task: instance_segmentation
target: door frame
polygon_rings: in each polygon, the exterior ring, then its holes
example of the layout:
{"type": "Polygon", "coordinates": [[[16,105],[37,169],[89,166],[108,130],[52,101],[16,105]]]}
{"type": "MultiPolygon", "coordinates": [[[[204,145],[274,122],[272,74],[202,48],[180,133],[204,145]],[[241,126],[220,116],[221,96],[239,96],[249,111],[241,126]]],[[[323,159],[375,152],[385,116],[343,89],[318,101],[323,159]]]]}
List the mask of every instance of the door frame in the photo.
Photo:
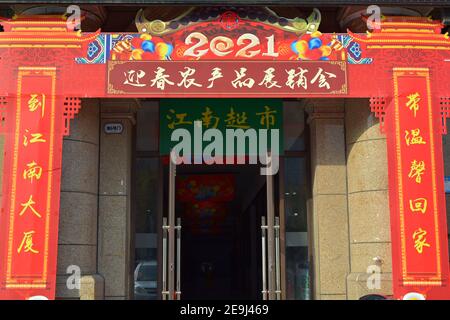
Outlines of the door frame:
{"type": "MultiPolygon", "coordinates": [[[[278,191],[278,195],[274,193],[274,197],[278,196],[278,198],[274,198],[274,208],[275,206],[274,217],[278,214],[280,226],[280,270],[281,300],[286,300],[286,254],[285,250],[286,246],[285,217],[285,192],[284,188],[285,176],[285,168],[284,159],[292,157],[301,157],[305,159],[306,169],[307,184],[309,188],[308,192],[311,193],[310,160],[310,155],[309,126],[305,123],[304,139],[305,143],[305,151],[292,151],[284,150],[283,155],[280,156],[278,177],[274,179],[274,186],[278,186],[273,191],[278,191]]],[[[168,207],[164,198],[165,188],[170,186],[165,185],[164,166],[168,167],[166,158],[170,163],[170,157],[166,155],[161,155],[158,146],[158,150],[150,151],[137,151],[135,147],[133,150],[134,158],[132,163],[135,168],[135,162],[137,158],[158,158],[158,168],[157,223],[157,271],[158,269],[157,284],[158,300],[161,300],[162,282],[162,273],[163,267],[162,263],[163,257],[163,253],[162,244],[163,240],[162,233],[162,225],[163,217],[168,215],[168,207]]],[[[309,261],[310,269],[310,281],[311,295],[314,291],[313,271],[312,266],[313,260],[309,261]]],[[[133,251],[129,257],[134,257],[134,227],[131,239],[131,244],[130,249],[133,251]]],[[[309,240],[308,251],[308,256],[312,258],[312,251],[311,242],[309,240]]],[[[131,275],[130,288],[134,287],[134,271],[131,275]]],[[[134,224],[134,215],[135,213],[134,206],[132,206],[132,223],[134,224]]],[[[311,231],[308,227],[308,239],[310,240],[311,231]]],[[[131,174],[135,175],[134,167],[131,174]]],[[[135,263],[132,258],[130,264],[135,263]]],[[[137,139],[136,134],[133,140],[137,139]]],[[[133,188],[132,193],[136,194],[133,188]]],[[[159,130],[158,132],[158,142],[159,140],[159,130]]],[[[158,107],[158,116],[159,114],[159,105],[158,107]]],[[[308,218],[308,226],[310,222],[308,218]]]]}

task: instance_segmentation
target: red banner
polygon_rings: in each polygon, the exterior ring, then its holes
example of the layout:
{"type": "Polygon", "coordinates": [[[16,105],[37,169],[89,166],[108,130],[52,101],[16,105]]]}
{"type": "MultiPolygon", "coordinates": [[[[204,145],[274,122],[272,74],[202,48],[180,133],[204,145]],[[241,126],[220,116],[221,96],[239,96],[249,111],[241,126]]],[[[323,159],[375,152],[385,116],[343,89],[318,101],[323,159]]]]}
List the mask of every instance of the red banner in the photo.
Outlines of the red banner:
{"type": "Polygon", "coordinates": [[[448,285],[448,257],[447,228],[445,223],[446,211],[443,177],[442,140],[440,133],[438,110],[433,108],[428,68],[395,68],[394,73],[394,102],[389,111],[387,136],[389,163],[389,174],[393,261],[393,285],[394,295],[399,298],[409,292],[420,292],[428,299],[448,298],[448,292],[444,295],[442,289],[448,285]]]}
{"type": "Polygon", "coordinates": [[[59,121],[62,111],[55,98],[56,68],[34,67],[25,67],[18,70],[17,81],[17,94],[15,101],[11,100],[13,107],[8,115],[10,125],[6,136],[3,187],[2,209],[0,219],[0,299],[26,299],[37,296],[42,296],[48,299],[54,299],[55,291],[60,178],[62,146],[61,122],[59,121]]]}
{"type": "Polygon", "coordinates": [[[154,97],[248,97],[293,97],[310,95],[347,94],[347,82],[346,63],[342,61],[312,61],[308,62],[290,61],[255,62],[251,61],[242,62],[230,61],[110,61],[108,65],[108,83],[107,94],[112,95],[132,95],[141,96],[150,94],[154,97]]]}

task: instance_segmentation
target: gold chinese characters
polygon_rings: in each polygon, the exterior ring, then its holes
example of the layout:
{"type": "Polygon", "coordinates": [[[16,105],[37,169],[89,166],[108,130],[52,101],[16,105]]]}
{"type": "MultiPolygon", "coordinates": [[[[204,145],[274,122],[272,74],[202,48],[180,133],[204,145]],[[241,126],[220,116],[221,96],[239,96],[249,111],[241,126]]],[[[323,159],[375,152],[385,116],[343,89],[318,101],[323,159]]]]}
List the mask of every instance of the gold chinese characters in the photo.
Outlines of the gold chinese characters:
{"type": "Polygon", "coordinates": [[[413,236],[412,235],[414,242],[414,247],[419,254],[422,254],[423,252],[424,247],[430,247],[430,244],[426,242],[428,241],[426,239],[427,231],[421,228],[418,228],[418,229],[414,231],[413,236]]]}
{"type": "MultiPolygon", "coordinates": [[[[406,148],[413,152],[412,154],[422,154],[421,145],[427,145],[427,140],[426,129],[424,138],[423,131],[418,125],[420,119],[416,119],[414,120],[409,120],[407,124],[415,126],[405,129],[404,130],[404,141],[406,148]]],[[[407,160],[409,165],[407,173],[407,177],[411,180],[411,183],[420,184],[422,183],[427,170],[426,159],[422,160],[411,158],[407,160]]],[[[411,232],[410,236],[412,240],[415,251],[419,254],[423,254],[424,250],[431,247],[431,245],[427,240],[428,231],[420,225],[414,227],[411,232]]],[[[420,217],[427,214],[428,206],[429,205],[427,197],[421,195],[409,198],[407,203],[410,213],[415,215],[416,219],[424,219],[420,217]]],[[[421,97],[419,92],[412,92],[405,96],[407,97],[404,106],[408,112],[412,113],[413,117],[416,118],[420,110],[421,97]]],[[[419,189],[423,192],[427,191],[424,189],[419,189]]]]}
{"type": "Polygon", "coordinates": [[[419,184],[422,182],[422,175],[424,174],[425,170],[425,163],[426,162],[422,161],[413,160],[411,163],[410,170],[408,176],[410,178],[414,178],[415,182],[419,184]]]}
{"type": "Polygon", "coordinates": [[[420,108],[419,103],[421,99],[420,96],[421,95],[417,92],[410,94],[407,96],[408,102],[407,100],[406,107],[408,107],[413,113],[414,117],[416,117],[417,112],[420,108]]]}
{"type": "Polygon", "coordinates": [[[30,209],[33,214],[40,218],[41,218],[41,216],[37,210],[32,206],[36,204],[36,202],[32,199],[32,195],[30,195],[29,199],[25,203],[21,203],[21,205],[23,208],[19,214],[19,216],[21,216],[25,213],[27,209],[30,209]]]}
{"type": "MultiPolygon", "coordinates": [[[[222,124],[225,128],[248,129],[257,126],[266,129],[270,129],[276,127],[277,123],[277,115],[278,111],[270,108],[269,106],[264,106],[263,111],[253,113],[245,111],[237,111],[234,107],[230,107],[227,113],[221,115],[222,117],[209,107],[207,105],[198,116],[198,121],[201,121],[203,126],[206,128],[212,128],[217,129],[222,124]]],[[[167,128],[173,130],[181,126],[192,125],[194,120],[197,120],[196,118],[186,112],[179,112],[170,108],[165,116],[167,120],[167,128]]]]}
{"type": "MultiPolygon", "coordinates": [[[[38,203],[40,198],[36,192],[40,186],[29,189],[25,185],[25,195],[21,196],[28,200],[19,203],[18,216],[25,220],[33,217],[43,219],[39,209],[42,208],[42,204],[38,203]],[[36,196],[34,200],[32,196],[36,196]]],[[[32,147],[36,144],[46,144],[47,140],[44,134],[36,127],[33,128],[29,127],[24,129],[21,135],[21,142],[24,152],[33,154],[33,157],[42,153],[42,147],[32,147]]],[[[23,166],[21,177],[30,183],[29,185],[37,183],[41,180],[44,175],[45,170],[39,163],[39,161],[29,160],[21,165],[23,166]]],[[[44,117],[46,109],[46,95],[42,93],[32,93],[27,98],[25,106],[31,117],[35,114],[40,118],[44,117]]],[[[34,238],[40,231],[34,228],[34,230],[24,231],[21,239],[16,249],[18,254],[26,253],[39,254],[39,250],[35,246],[34,238]]],[[[35,118],[32,118],[38,125],[42,123],[35,118]]]]}
{"type": "Polygon", "coordinates": [[[419,145],[426,144],[425,140],[423,138],[420,134],[420,130],[419,128],[415,128],[417,129],[405,130],[405,141],[407,146],[414,145],[419,145]]]}
{"type": "Polygon", "coordinates": [[[35,231],[28,231],[30,232],[25,232],[20,245],[17,250],[18,253],[24,252],[30,252],[34,254],[36,254],[40,252],[32,247],[34,246],[33,240],[33,236],[35,233],[35,231]]]}
{"type": "Polygon", "coordinates": [[[423,214],[425,214],[427,209],[427,199],[425,198],[416,198],[418,199],[409,200],[409,202],[410,210],[413,212],[419,212],[423,214]]]}
{"type": "Polygon", "coordinates": [[[41,117],[43,117],[45,112],[45,104],[46,98],[45,94],[31,94],[29,99],[28,102],[28,107],[29,111],[34,112],[40,109],[41,111],[41,117]]]}

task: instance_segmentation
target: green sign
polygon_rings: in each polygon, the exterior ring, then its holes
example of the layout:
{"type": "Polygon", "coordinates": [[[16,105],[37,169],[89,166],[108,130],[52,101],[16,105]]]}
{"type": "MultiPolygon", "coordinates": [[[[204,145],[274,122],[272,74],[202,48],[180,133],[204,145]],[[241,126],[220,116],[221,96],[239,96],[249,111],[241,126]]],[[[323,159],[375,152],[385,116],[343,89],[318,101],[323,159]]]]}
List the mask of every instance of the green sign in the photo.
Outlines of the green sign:
{"type": "MultiPolygon", "coordinates": [[[[197,154],[199,150],[194,148],[194,141],[201,141],[201,151],[211,142],[203,141],[203,135],[210,129],[217,129],[222,133],[224,146],[227,142],[226,136],[242,130],[248,139],[246,143],[245,154],[249,154],[251,147],[257,145],[266,132],[268,139],[267,147],[270,148],[273,142],[273,135],[272,130],[277,129],[278,135],[279,155],[283,150],[283,142],[282,123],[283,119],[282,110],[282,99],[188,99],[160,99],[160,153],[165,155],[169,154],[173,147],[179,143],[179,140],[172,141],[175,129],[186,129],[191,134],[192,154],[197,154]],[[194,121],[201,121],[201,133],[199,137],[199,130],[194,130],[194,121]],[[256,134],[257,141],[252,141],[256,134]]],[[[242,155],[238,148],[236,147],[235,155],[242,155]]]]}

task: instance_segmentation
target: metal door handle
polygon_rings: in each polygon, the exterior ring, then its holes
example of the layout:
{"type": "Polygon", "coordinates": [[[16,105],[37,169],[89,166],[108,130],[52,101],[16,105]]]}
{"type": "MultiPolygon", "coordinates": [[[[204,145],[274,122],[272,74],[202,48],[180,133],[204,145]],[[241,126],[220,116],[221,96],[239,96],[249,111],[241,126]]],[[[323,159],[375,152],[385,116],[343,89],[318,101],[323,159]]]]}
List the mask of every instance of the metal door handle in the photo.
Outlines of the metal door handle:
{"type": "Polygon", "coordinates": [[[167,288],[167,252],[168,248],[167,243],[168,231],[169,227],[167,224],[167,218],[163,216],[162,233],[163,239],[162,246],[162,250],[163,254],[162,261],[163,266],[162,267],[162,290],[161,292],[162,296],[162,300],[167,300],[169,296],[169,292],[167,288]]]}
{"type": "Polygon", "coordinates": [[[280,268],[280,228],[279,217],[275,217],[274,232],[275,230],[275,265],[276,287],[276,292],[275,290],[276,298],[277,300],[281,300],[281,289],[280,268]]]}
{"type": "Polygon", "coordinates": [[[261,219],[261,230],[262,258],[262,294],[263,300],[267,300],[268,296],[267,283],[267,274],[266,243],[266,237],[267,227],[265,218],[264,215],[261,219]]]}
{"type": "Polygon", "coordinates": [[[181,294],[181,218],[177,218],[177,224],[175,228],[176,230],[176,241],[177,247],[176,252],[177,250],[176,271],[176,287],[175,296],[176,300],[180,300],[181,294]]]}

